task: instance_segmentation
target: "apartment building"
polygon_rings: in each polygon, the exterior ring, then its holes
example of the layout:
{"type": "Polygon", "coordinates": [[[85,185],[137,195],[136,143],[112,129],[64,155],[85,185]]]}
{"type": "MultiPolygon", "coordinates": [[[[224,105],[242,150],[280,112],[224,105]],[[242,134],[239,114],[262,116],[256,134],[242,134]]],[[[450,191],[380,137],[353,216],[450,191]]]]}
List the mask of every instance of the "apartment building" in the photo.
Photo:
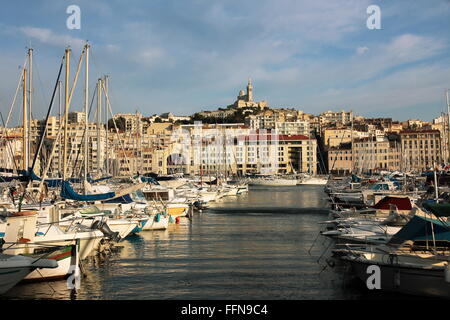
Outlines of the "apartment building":
{"type": "Polygon", "coordinates": [[[398,136],[393,135],[392,137],[380,136],[376,137],[374,136],[366,138],[359,138],[354,140],[353,151],[353,169],[358,172],[381,171],[381,170],[392,171],[401,169],[401,150],[398,136]]]}
{"type": "Polygon", "coordinates": [[[439,130],[427,129],[419,129],[417,130],[404,130],[400,132],[402,163],[402,167],[407,171],[422,171],[443,163],[443,158],[441,140],[441,134],[439,130]]]}
{"type": "Polygon", "coordinates": [[[353,167],[352,166],[352,150],[351,143],[344,143],[336,147],[332,147],[328,149],[328,169],[330,173],[335,174],[347,174],[351,172],[353,167]]]}

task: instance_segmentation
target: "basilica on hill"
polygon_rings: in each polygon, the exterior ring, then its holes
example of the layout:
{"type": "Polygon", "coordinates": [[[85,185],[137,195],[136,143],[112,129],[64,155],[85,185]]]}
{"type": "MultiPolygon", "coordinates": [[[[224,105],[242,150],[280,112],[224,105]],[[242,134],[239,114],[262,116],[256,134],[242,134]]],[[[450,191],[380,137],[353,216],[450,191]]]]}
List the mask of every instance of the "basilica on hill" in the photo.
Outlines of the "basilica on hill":
{"type": "Polygon", "coordinates": [[[238,97],[237,95],[237,99],[233,104],[228,106],[228,108],[238,109],[241,108],[258,108],[263,109],[268,106],[268,104],[265,100],[257,102],[253,101],[253,87],[251,81],[249,78],[247,87],[247,91],[245,94],[244,90],[240,90],[238,97]]]}

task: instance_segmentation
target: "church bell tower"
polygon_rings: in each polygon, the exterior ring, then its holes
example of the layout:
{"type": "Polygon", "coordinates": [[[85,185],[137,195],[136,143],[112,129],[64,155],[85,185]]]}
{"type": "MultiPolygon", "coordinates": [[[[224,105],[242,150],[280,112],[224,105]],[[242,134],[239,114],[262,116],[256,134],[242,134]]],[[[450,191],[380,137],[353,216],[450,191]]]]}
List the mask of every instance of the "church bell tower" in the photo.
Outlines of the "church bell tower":
{"type": "Polygon", "coordinates": [[[251,80],[249,77],[247,88],[247,101],[249,102],[253,102],[253,87],[251,81],[251,80]]]}

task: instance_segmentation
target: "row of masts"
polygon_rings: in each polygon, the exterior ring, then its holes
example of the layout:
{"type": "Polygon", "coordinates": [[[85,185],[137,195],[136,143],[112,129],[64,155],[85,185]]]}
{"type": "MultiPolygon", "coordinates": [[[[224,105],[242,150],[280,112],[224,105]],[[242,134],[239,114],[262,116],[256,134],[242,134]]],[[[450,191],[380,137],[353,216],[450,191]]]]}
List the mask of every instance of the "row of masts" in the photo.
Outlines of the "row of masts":
{"type": "MultiPolygon", "coordinates": [[[[62,80],[58,80],[59,106],[59,130],[64,133],[58,136],[58,142],[60,146],[59,151],[59,156],[62,161],[59,161],[59,169],[64,180],[68,178],[68,128],[69,112],[72,95],[76,85],[83,56],[85,69],[84,76],[84,105],[83,105],[85,129],[83,141],[84,148],[83,157],[83,176],[85,180],[88,176],[89,134],[88,136],[89,124],[89,57],[90,45],[86,42],[82,52],[75,77],[72,87],[70,87],[70,73],[71,49],[67,48],[64,55],[65,71],[64,85],[62,80]],[[64,102],[63,99],[63,88],[64,90],[64,102]]],[[[21,78],[23,92],[22,113],[22,128],[23,132],[22,137],[22,168],[25,172],[29,170],[31,161],[32,143],[32,129],[31,125],[32,121],[33,83],[32,69],[33,67],[33,49],[29,48],[27,54],[27,59],[23,68],[21,78]]],[[[97,131],[97,150],[99,150],[101,137],[100,130],[102,123],[102,104],[103,92],[105,97],[105,109],[106,143],[108,144],[108,107],[110,108],[108,93],[108,76],[104,76],[103,78],[99,78],[96,85],[97,97],[97,109],[96,113],[97,131]]],[[[105,151],[106,161],[106,173],[109,174],[108,151],[108,145],[105,151]]],[[[97,161],[98,171],[102,166],[99,157],[97,155],[97,161]]],[[[48,128],[44,128],[44,134],[47,129],[48,128]]]]}

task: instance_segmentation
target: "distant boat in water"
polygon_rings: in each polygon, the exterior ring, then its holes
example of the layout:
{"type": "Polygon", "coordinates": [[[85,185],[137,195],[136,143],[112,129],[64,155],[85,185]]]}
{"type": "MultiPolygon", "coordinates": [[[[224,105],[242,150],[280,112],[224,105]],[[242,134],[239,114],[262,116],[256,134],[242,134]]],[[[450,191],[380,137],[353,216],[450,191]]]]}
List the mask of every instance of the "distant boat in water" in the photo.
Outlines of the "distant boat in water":
{"type": "Polygon", "coordinates": [[[253,178],[249,179],[248,184],[250,186],[293,186],[297,185],[297,180],[295,179],[291,179],[278,177],[270,176],[272,177],[267,177],[253,178]]]}
{"type": "Polygon", "coordinates": [[[325,185],[328,183],[328,179],[327,177],[313,176],[305,176],[305,177],[299,180],[297,184],[302,185],[325,185]]]}

